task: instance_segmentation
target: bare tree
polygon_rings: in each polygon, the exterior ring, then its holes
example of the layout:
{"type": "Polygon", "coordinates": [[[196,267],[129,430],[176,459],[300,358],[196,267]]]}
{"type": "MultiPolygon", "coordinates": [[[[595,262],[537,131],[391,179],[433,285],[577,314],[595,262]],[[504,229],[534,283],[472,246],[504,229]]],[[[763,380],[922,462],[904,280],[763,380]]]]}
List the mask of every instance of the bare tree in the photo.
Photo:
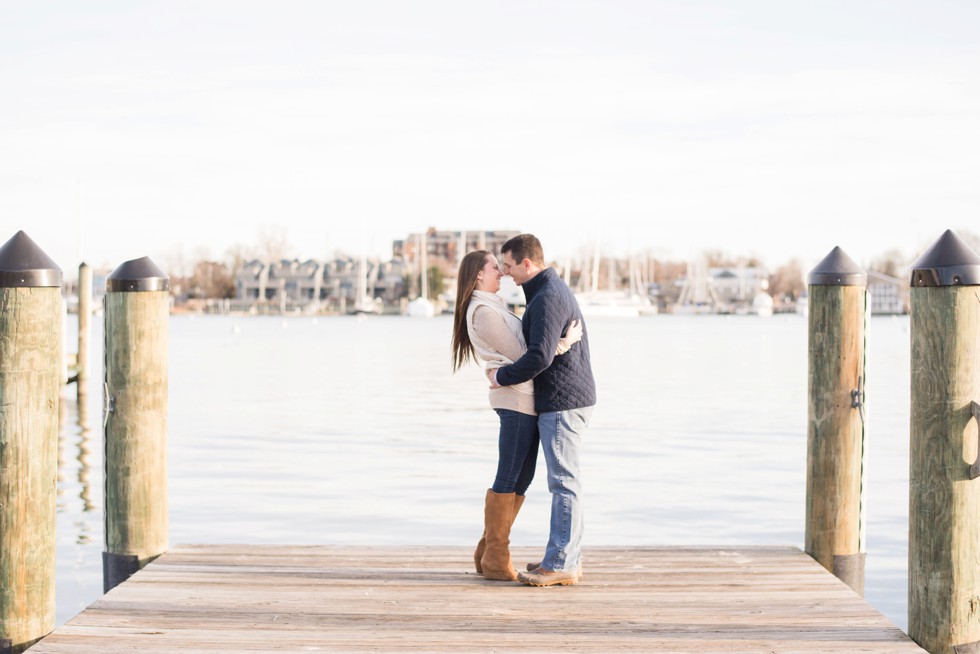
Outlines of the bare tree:
{"type": "Polygon", "coordinates": [[[731,267],[736,265],[736,261],[728,254],[720,250],[705,250],[702,254],[709,267],[731,267]]]}
{"type": "Polygon", "coordinates": [[[754,255],[743,256],[739,255],[734,256],[726,252],[719,250],[707,250],[702,253],[705,258],[709,267],[725,267],[732,268],[738,266],[740,262],[747,267],[761,267],[762,263],[758,256],[754,255]]]}
{"type": "Polygon", "coordinates": [[[905,253],[898,249],[891,249],[874,258],[869,265],[869,269],[873,271],[894,277],[903,277],[911,260],[905,253]]]}
{"type": "Polygon", "coordinates": [[[234,277],[225,264],[212,261],[197,261],[194,272],[188,281],[188,295],[192,297],[212,299],[216,298],[220,299],[233,298],[235,294],[235,288],[234,277]]]}
{"type": "Polygon", "coordinates": [[[777,268],[769,277],[769,293],[776,299],[787,298],[794,300],[800,297],[806,287],[800,261],[795,259],[777,268]]]}
{"type": "Polygon", "coordinates": [[[160,262],[164,271],[172,280],[185,278],[189,275],[193,267],[187,254],[181,246],[175,246],[164,253],[160,262]]]}
{"type": "Polygon", "coordinates": [[[686,277],[688,269],[688,262],[668,261],[659,260],[654,270],[654,280],[659,286],[661,296],[672,300],[676,300],[680,293],[680,288],[677,284],[678,280],[686,277]]]}
{"type": "Polygon", "coordinates": [[[254,247],[247,247],[241,244],[235,244],[226,250],[224,257],[224,262],[230,271],[237,273],[244,263],[253,260],[257,258],[254,247]]]}
{"type": "Polygon", "coordinates": [[[257,250],[258,258],[266,262],[278,261],[288,258],[292,255],[293,251],[288,241],[286,228],[281,226],[265,226],[259,229],[258,240],[259,241],[257,250]]]}

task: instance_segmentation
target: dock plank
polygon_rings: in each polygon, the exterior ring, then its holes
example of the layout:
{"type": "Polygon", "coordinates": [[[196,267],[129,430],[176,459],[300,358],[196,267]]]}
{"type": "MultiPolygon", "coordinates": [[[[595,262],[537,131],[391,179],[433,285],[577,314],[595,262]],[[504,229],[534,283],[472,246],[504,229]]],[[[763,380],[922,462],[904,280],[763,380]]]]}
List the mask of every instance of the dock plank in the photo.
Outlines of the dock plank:
{"type": "MultiPolygon", "coordinates": [[[[185,545],[168,552],[30,649],[31,654],[98,652],[191,652],[200,654],[238,651],[465,652],[716,652],[721,653],[924,652],[900,630],[800,550],[789,547],[708,547],[598,548],[586,550],[586,575],[577,587],[531,588],[515,583],[487,581],[472,571],[471,550],[458,547],[405,547],[185,545]]],[[[533,560],[541,551],[515,548],[515,563],[533,560]]]]}

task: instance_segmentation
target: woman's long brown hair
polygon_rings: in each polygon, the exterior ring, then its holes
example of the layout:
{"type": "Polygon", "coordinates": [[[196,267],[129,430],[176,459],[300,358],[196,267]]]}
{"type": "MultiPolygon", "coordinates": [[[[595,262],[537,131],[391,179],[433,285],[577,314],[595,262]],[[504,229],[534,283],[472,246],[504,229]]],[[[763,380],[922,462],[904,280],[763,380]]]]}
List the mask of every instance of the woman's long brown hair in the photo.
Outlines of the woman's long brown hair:
{"type": "Polygon", "coordinates": [[[455,372],[467,362],[476,359],[476,354],[468,333],[466,321],[467,308],[477,283],[477,275],[486,263],[488,256],[492,256],[491,252],[484,250],[476,250],[466,254],[460,265],[457,278],[457,290],[454,313],[454,321],[452,341],[452,351],[453,371],[455,372]]]}

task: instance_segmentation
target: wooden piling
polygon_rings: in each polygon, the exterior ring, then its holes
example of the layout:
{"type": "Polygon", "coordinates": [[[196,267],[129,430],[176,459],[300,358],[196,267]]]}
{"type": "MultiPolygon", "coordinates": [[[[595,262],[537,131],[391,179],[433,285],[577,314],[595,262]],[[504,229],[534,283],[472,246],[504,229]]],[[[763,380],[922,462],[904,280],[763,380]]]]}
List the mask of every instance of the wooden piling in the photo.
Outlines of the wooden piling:
{"type": "Polygon", "coordinates": [[[69,370],[67,348],[67,313],[67,302],[64,297],[61,297],[60,306],[61,336],[59,340],[59,350],[58,354],[59,362],[59,424],[65,424],[67,416],[67,388],[69,381],[69,370]]]}
{"type": "Polygon", "coordinates": [[[22,230],[0,248],[0,422],[0,652],[20,652],[54,629],[55,621],[56,488],[61,376],[61,270],[22,230]]]}
{"type": "Polygon", "coordinates": [[[980,389],[980,258],[949,230],[913,264],[911,283],[911,380],[909,504],[909,635],[930,653],[980,652],[980,480],[977,468],[980,389]]]}
{"type": "Polygon", "coordinates": [[[105,535],[106,551],[103,556],[104,586],[106,593],[168,548],[166,439],[167,435],[169,279],[151,260],[144,258],[124,263],[108,276],[105,300],[105,387],[107,408],[104,439],[105,491],[105,535]]]}
{"type": "Polygon", "coordinates": [[[805,552],[863,596],[865,552],[863,525],[863,470],[865,439],[863,402],[865,385],[865,330],[867,310],[866,274],[840,248],[836,248],[809,274],[808,417],[805,552]]]}
{"type": "Polygon", "coordinates": [[[83,403],[88,392],[90,339],[92,307],[92,269],[84,262],[79,265],[78,278],[78,340],[76,360],[76,390],[79,405],[83,403]]]}

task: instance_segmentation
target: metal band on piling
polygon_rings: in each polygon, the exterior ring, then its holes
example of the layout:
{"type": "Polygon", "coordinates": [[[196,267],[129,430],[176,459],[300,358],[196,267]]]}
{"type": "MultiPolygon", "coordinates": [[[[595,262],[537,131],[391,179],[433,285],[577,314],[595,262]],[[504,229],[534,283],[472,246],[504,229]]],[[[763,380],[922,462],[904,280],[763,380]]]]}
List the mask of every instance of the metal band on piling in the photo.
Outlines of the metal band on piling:
{"type": "Polygon", "coordinates": [[[166,550],[168,534],[166,462],[168,376],[167,361],[167,325],[169,314],[169,278],[147,257],[123,263],[108,276],[105,300],[105,385],[104,412],[105,518],[105,551],[103,557],[104,587],[106,593],[166,550]]]}
{"type": "Polygon", "coordinates": [[[980,257],[949,229],[911,266],[911,407],[910,411],[908,635],[928,652],[980,652],[980,615],[976,593],[980,585],[980,545],[977,535],[980,525],[980,486],[975,464],[980,394],[980,257]]]}
{"type": "Polygon", "coordinates": [[[866,320],[868,307],[866,288],[867,275],[841,248],[835,247],[809,274],[809,309],[808,382],[809,400],[805,552],[863,596],[865,563],[863,482],[865,447],[864,413],[866,320]]]}
{"type": "Polygon", "coordinates": [[[103,552],[104,588],[104,593],[127,580],[131,575],[139,571],[140,567],[139,557],[136,555],[118,554],[114,554],[107,552],[103,552]]]}
{"type": "Polygon", "coordinates": [[[59,429],[59,406],[62,372],[61,348],[62,338],[61,269],[21,230],[0,248],[0,407],[0,532],[0,579],[5,580],[0,592],[0,651],[20,652],[52,631],[55,623],[56,511],[57,448],[59,429]]]}

